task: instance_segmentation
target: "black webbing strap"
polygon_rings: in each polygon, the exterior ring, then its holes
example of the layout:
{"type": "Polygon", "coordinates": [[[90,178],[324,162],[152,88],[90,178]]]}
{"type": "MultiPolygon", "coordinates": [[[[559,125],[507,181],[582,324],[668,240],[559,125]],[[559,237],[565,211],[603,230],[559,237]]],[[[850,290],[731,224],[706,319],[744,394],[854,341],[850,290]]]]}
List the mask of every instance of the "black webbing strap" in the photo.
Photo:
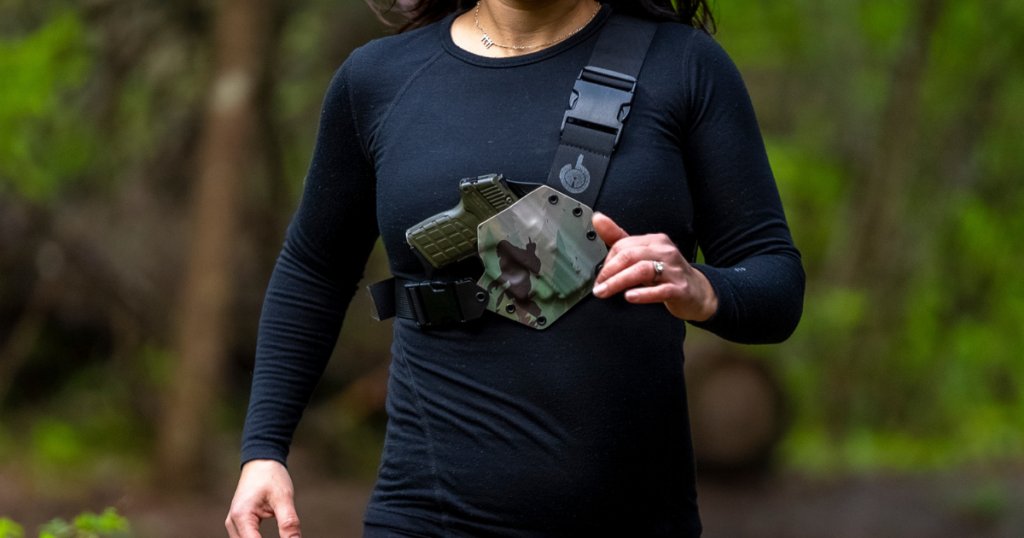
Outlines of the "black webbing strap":
{"type": "Polygon", "coordinates": [[[590,207],[594,207],[612,155],[618,144],[624,122],[630,109],[638,76],[657,27],[655,22],[622,15],[613,15],[602,30],[588,64],[581,72],[575,83],[567,111],[563,118],[559,146],[547,180],[548,185],[567,194],[590,207]]]}
{"type": "Polygon", "coordinates": [[[395,288],[396,282],[396,276],[391,278],[377,282],[367,287],[372,299],[374,310],[374,317],[379,320],[385,320],[397,316],[396,292],[395,288]]]}
{"type": "Polygon", "coordinates": [[[367,286],[375,306],[378,321],[394,317],[414,320],[422,327],[470,321],[481,317],[486,307],[488,294],[471,279],[463,279],[455,281],[413,281],[395,277],[367,286]]]}

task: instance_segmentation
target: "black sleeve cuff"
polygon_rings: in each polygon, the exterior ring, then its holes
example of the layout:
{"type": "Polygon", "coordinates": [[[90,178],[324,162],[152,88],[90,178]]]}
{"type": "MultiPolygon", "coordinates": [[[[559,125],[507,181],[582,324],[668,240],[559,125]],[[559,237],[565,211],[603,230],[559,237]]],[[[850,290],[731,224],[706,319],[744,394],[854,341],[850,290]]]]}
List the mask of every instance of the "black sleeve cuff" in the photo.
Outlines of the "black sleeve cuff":
{"type": "Polygon", "coordinates": [[[288,450],[271,444],[258,444],[244,447],[241,454],[241,460],[240,467],[244,467],[244,465],[250,461],[257,460],[273,460],[279,462],[287,468],[287,462],[288,450]]]}
{"type": "Polygon", "coordinates": [[[700,322],[694,321],[688,321],[691,325],[718,335],[727,330],[729,325],[729,320],[735,319],[735,307],[731,285],[726,277],[721,274],[721,269],[702,264],[692,264],[693,268],[701,272],[708,280],[718,299],[717,311],[708,319],[700,322]]]}

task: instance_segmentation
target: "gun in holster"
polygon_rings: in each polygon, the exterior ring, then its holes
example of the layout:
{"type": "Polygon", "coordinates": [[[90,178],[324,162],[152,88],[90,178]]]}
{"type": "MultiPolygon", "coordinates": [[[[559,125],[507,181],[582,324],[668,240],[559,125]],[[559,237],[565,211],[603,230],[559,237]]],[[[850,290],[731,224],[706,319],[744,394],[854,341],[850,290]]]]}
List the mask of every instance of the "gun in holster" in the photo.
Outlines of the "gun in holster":
{"type": "Polygon", "coordinates": [[[472,178],[461,179],[459,186],[461,200],[455,208],[436,214],[409,228],[406,232],[406,240],[426,266],[440,268],[475,255],[477,250],[477,228],[479,224],[502,211],[517,201],[519,197],[509,188],[502,174],[490,174],[472,178]]]}

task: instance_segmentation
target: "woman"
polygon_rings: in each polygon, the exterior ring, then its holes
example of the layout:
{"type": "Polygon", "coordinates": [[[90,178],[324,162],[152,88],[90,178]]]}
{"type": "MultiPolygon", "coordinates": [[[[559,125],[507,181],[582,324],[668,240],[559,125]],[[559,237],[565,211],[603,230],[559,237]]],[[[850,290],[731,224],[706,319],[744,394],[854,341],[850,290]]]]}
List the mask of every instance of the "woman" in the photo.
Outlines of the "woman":
{"type": "MultiPolygon", "coordinates": [[[[709,20],[704,1],[624,0],[601,5],[592,0],[486,0],[462,10],[456,0],[418,0],[404,33],[372,42],[354,52],[336,74],[325,99],[318,138],[301,203],[269,287],[261,321],[251,401],[243,438],[243,470],[226,525],[232,537],[255,538],[259,520],[276,515],[282,537],[300,536],[285,463],[291,435],[332,350],[346,308],[378,233],[383,237],[392,273],[401,278],[424,280],[424,269],[405,241],[406,228],[456,204],[458,179],[498,171],[513,180],[543,182],[559,142],[559,127],[575,77],[587,63],[603,25],[619,11],[661,21],[647,54],[627,122],[596,203],[593,227],[611,248],[592,293],[543,332],[489,314],[472,322],[426,330],[405,319],[396,319],[387,405],[389,424],[378,480],[365,516],[365,536],[700,536],[683,370],[684,320],[738,343],[782,342],[794,330],[801,314],[804,279],[799,254],[793,245],[748,95],[733,62],[701,28],[709,20]],[[708,263],[702,265],[686,260],[698,243],[708,263]]],[[[479,266],[459,264],[441,271],[441,278],[479,277],[479,266]]]]}

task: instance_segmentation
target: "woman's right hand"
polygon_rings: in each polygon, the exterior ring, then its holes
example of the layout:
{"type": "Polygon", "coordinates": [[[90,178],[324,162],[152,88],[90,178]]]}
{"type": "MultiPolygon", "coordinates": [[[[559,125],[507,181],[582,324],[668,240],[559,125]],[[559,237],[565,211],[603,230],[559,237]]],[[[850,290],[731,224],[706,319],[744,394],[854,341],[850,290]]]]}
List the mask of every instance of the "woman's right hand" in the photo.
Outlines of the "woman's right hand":
{"type": "Polygon", "coordinates": [[[293,496],[293,484],[287,469],[279,462],[272,460],[251,460],[244,465],[225,525],[231,538],[260,538],[259,525],[262,520],[276,516],[280,538],[301,538],[299,520],[294,507],[293,496]]]}

